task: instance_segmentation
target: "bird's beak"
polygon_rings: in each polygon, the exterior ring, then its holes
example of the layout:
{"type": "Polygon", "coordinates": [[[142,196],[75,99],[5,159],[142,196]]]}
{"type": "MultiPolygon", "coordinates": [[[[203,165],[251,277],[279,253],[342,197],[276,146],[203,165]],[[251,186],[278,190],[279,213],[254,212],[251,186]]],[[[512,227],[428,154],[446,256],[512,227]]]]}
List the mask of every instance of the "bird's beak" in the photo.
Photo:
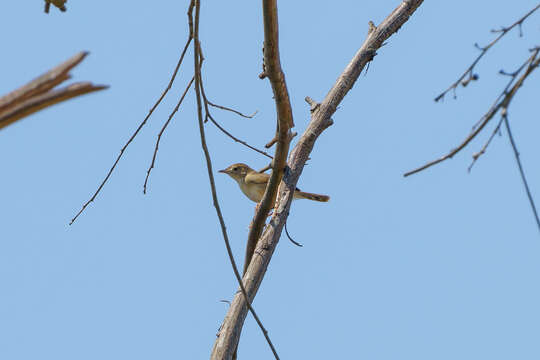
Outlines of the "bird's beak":
{"type": "Polygon", "coordinates": [[[218,172],[227,174],[227,172],[228,174],[227,169],[222,169],[224,170],[219,170],[218,172]]]}

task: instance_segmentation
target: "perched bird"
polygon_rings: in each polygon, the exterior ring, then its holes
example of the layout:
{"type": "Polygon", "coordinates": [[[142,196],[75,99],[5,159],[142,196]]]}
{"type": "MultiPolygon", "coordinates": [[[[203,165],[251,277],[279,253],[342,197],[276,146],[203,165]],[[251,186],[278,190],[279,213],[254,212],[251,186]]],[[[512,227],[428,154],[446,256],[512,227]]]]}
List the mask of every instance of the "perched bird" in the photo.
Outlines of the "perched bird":
{"type": "MultiPolygon", "coordinates": [[[[219,170],[219,172],[227,174],[235,180],[244,194],[251,200],[255,202],[260,202],[263,196],[270,178],[270,175],[264,173],[260,173],[252,169],[248,165],[241,163],[236,163],[223,170],[219,170]]],[[[297,188],[294,193],[293,199],[307,199],[322,202],[326,202],[330,200],[329,196],[305,192],[301,191],[297,188]]]]}

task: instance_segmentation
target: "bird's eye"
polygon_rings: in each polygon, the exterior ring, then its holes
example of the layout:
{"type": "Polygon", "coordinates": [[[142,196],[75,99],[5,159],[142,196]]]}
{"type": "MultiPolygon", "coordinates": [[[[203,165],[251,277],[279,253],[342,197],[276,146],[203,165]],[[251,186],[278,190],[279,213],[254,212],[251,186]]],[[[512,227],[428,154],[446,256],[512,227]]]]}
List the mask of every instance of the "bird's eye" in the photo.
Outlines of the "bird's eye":
{"type": "Polygon", "coordinates": [[[235,167],[231,170],[236,171],[238,170],[238,167],[235,167]]]}

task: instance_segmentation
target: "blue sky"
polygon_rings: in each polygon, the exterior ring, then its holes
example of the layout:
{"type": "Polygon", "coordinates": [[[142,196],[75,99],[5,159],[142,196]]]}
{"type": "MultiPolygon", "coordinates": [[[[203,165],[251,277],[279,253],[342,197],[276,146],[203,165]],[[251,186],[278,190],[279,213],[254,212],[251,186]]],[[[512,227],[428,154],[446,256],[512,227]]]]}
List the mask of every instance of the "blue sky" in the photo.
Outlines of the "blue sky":
{"type": "MultiPolygon", "coordinates": [[[[540,239],[506,136],[496,137],[487,154],[467,173],[472,154],[480,149],[488,134],[483,135],[453,159],[407,179],[401,174],[445,153],[461,141],[486,110],[507,80],[496,72],[516,69],[536,43],[539,17],[534,15],[524,26],[524,38],[511,33],[477,67],[481,79],[441,104],[432,99],[455,80],[477,54],[473,43],[486,44],[493,36],[488,30],[513,22],[537,3],[533,1],[461,1],[424,3],[410,21],[379,51],[366,76],[362,75],[333,118],[336,123],[321,136],[298,185],[303,190],[331,195],[329,204],[295,201],[287,226],[303,249],[282,238],[254,304],[282,359],[539,359],[540,295],[540,239]]],[[[44,110],[0,132],[1,169],[0,306],[0,359],[208,359],[208,355],[228,305],[237,288],[213,209],[191,93],[164,135],[146,196],[141,191],[157,133],[192,75],[190,55],[167,99],[128,151],[102,193],[73,226],[67,224],[100,183],[121,148],[165,86],[187,36],[186,1],[151,3],[144,1],[114,2],[98,0],[90,2],[69,1],[67,13],[43,14],[41,1],[11,1],[1,6],[0,26],[4,34],[0,94],[10,91],[83,49],[92,54],[73,72],[75,79],[110,85],[110,89],[44,110]]],[[[229,131],[259,147],[272,138],[276,118],[270,84],[257,78],[261,70],[262,28],[260,2],[203,2],[201,36],[205,57],[205,89],[211,101],[249,113],[259,110],[253,120],[215,110],[213,115],[229,131]]],[[[366,37],[369,19],[379,24],[399,1],[281,2],[279,6],[282,65],[287,77],[297,131],[303,131],[310,119],[305,95],[320,101],[366,37]]],[[[510,118],[533,193],[540,197],[540,169],[537,165],[539,122],[535,122],[538,74],[532,74],[510,109],[510,118]]],[[[232,179],[216,173],[219,196],[235,254],[240,263],[254,204],[243,197],[232,179]]],[[[267,159],[238,145],[207,123],[206,127],[215,170],[240,161],[261,169],[267,159]]],[[[247,319],[240,345],[240,359],[272,359],[272,355],[252,318],[247,319]]]]}

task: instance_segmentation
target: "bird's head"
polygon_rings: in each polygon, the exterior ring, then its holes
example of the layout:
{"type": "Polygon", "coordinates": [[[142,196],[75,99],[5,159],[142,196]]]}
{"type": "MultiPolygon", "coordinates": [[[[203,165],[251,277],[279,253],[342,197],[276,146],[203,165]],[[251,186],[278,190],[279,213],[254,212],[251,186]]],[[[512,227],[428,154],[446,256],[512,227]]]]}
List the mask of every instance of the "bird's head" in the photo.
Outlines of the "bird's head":
{"type": "Polygon", "coordinates": [[[221,170],[219,170],[220,173],[224,173],[229,175],[231,177],[237,181],[239,181],[243,180],[248,173],[249,172],[253,170],[247,165],[242,163],[237,163],[231,165],[225,169],[221,170]]]}

